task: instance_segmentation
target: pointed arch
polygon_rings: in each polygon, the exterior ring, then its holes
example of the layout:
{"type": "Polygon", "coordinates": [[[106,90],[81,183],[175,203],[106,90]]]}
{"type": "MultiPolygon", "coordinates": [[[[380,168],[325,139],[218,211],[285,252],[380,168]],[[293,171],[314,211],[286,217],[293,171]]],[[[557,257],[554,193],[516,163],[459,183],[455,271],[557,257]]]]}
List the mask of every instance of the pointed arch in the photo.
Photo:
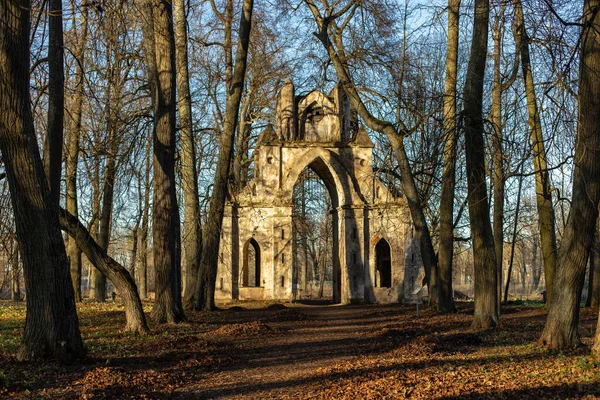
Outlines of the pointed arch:
{"type": "Polygon", "coordinates": [[[336,208],[341,205],[352,204],[352,185],[348,177],[348,173],[341,163],[331,151],[316,147],[312,147],[299,157],[293,160],[293,165],[285,177],[282,187],[284,195],[287,201],[291,202],[293,192],[293,188],[296,183],[301,172],[307,167],[311,168],[324,182],[331,197],[333,207],[336,208]]]}

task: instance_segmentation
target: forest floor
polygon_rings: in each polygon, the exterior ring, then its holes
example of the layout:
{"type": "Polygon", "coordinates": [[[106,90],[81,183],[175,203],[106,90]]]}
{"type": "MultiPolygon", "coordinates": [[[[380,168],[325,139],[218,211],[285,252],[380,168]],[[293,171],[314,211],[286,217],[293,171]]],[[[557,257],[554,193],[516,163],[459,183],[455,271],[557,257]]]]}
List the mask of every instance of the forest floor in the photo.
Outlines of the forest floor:
{"type": "Polygon", "coordinates": [[[212,313],[188,313],[189,322],[173,326],[151,326],[151,333],[142,337],[120,332],[124,322],[123,307],[112,303],[100,304],[86,303],[79,306],[80,325],[88,351],[87,359],[68,367],[52,362],[21,363],[14,359],[24,321],[24,306],[0,301],[0,398],[173,398],[177,399],[206,398],[458,398],[462,399],[501,398],[535,399],[550,398],[600,398],[600,364],[588,357],[598,312],[582,308],[580,329],[584,347],[570,352],[551,352],[536,343],[544,324],[545,310],[540,303],[515,303],[502,309],[501,327],[483,332],[469,331],[473,310],[473,303],[459,303],[457,314],[442,316],[427,309],[416,315],[415,306],[395,305],[336,306],[313,303],[305,304],[239,303],[212,313]]]}

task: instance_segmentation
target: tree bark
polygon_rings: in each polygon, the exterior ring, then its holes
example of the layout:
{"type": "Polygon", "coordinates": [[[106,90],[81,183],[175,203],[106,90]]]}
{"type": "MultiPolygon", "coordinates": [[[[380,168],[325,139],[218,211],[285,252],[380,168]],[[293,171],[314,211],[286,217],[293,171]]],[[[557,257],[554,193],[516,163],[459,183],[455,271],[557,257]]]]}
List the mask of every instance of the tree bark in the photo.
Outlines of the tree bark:
{"type": "MultiPolygon", "coordinates": [[[[600,307],[600,266],[599,268],[596,261],[596,263],[593,274],[593,278],[591,280],[592,287],[591,296],[590,306],[596,308],[600,307]]],[[[591,251],[597,259],[597,257],[599,236],[598,238],[598,232],[597,230],[595,239],[591,251]]],[[[598,225],[597,228],[598,231],[598,225]]]]}
{"type": "Polygon", "coordinates": [[[557,249],[555,229],[555,219],[547,161],[541,122],[538,110],[529,51],[529,38],[525,27],[521,0],[513,0],[515,20],[514,34],[517,47],[520,51],[522,70],[526,92],[528,115],[528,123],[531,135],[536,183],[536,197],[542,254],[544,269],[548,302],[546,307],[550,305],[557,260],[557,249]]]}
{"type": "Polygon", "coordinates": [[[464,123],[468,192],[467,196],[473,249],[475,286],[474,290],[475,304],[475,310],[472,329],[487,329],[498,325],[497,282],[496,259],[493,232],[490,221],[488,197],[486,182],[484,132],[482,113],[483,87],[487,50],[489,13],[489,0],[475,0],[475,14],[473,26],[473,34],[465,86],[463,94],[464,100],[464,123]]]}
{"type": "MultiPolygon", "coordinates": [[[[579,104],[578,127],[575,150],[571,209],[562,238],[557,263],[561,268],[557,269],[554,277],[553,290],[546,323],[540,339],[542,343],[551,348],[568,348],[580,345],[578,329],[580,302],[587,260],[594,236],[597,218],[600,195],[600,165],[597,161],[600,155],[600,120],[597,113],[600,108],[600,25],[600,0],[585,0],[583,9],[579,85],[579,104]]],[[[598,332],[593,350],[597,355],[600,348],[598,332]]]]}
{"type": "Polygon", "coordinates": [[[227,89],[226,110],[220,144],[220,148],[212,196],[209,209],[208,218],[205,224],[202,247],[206,251],[202,252],[199,275],[196,286],[195,310],[215,310],[214,296],[218,263],[218,252],[220,241],[220,235],[227,193],[229,172],[232,158],[232,151],[239,114],[239,110],[246,72],[248,51],[252,22],[253,0],[244,0],[240,21],[235,64],[232,79],[227,89]]]}
{"type": "Polygon", "coordinates": [[[518,220],[519,216],[521,199],[523,176],[519,176],[519,182],[516,203],[515,217],[514,221],[512,237],[511,246],[511,252],[509,261],[509,265],[507,273],[506,282],[504,293],[504,303],[508,303],[508,295],[510,283],[512,275],[513,266],[515,249],[517,232],[518,228],[518,220]]]}
{"type": "Polygon", "coordinates": [[[132,277],[126,269],[107,254],[106,250],[97,243],[79,220],[62,208],[60,211],[60,222],[61,228],[73,238],[84,252],[92,264],[108,277],[118,291],[124,305],[126,319],[125,332],[146,333],[148,329],[141,301],[134,281],[132,277]]]}
{"type": "MultiPolygon", "coordinates": [[[[79,138],[81,133],[84,90],[85,68],[85,51],[88,33],[88,7],[84,5],[81,9],[81,30],[74,56],[76,60],[75,71],[75,90],[73,102],[73,108],[70,113],[72,119],[67,132],[66,145],[65,177],[66,185],[66,190],[65,203],[67,211],[78,218],[77,174],[80,146],[79,138]]],[[[70,264],[71,279],[73,284],[76,302],[82,302],[81,280],[82,266],[81,251],[74,240],[68,240],[66,249],[70,264]]],[[[71,8],[73,15],[73,25],[75,28],[75,5],[71,0],[71,8]]]]}
{"type": "Polygon", "coordinates": [[[493,128],[492,141],[493,176],[492,180],[494,205],[493,212],[493,231],[496,259],[498,312],[500,309],[500,304],[502,288],[503,247],[504,243],[504,211],[505,189],[504,158],[503,142],[502,119],[502,95],[503,89],[502,85],[501,68],[502,25],[505,7],[504,3],[501,4],[499,14],[495,22],[494,30],[492,34],[494,43],[493,58],[494,72],[493,77],[492,100],[492,108],[490,119],[493,128]]]}
{"type": "Polygon", "coordinates": [[[23,262],[27,296],[26,310],[27,314],[21,345],[17,356],[21,361],[51,356],[63,362],[70,362],[84,355],[84,347],[81,338],[72,285],[70,279],[68,261],[58,221],[58,216],[50,192],[39,150],[34,126],[29,93],[29,44],[31,3],[27,0],[20,1],[0,0],[0,90],[0,147],[9,185],[17,235],[23,262]]]}
{"type": "Polygon", "coordinates": [[[62,0],[48,0],[48,7],[48,77],[48,106],[46,140],[44,159],[45,165],[45,171],[49,184],[54,210],[57,213],[60,202],[60,186],[62,166],[62,158],[64,111],[64,55],[62,9],[62,0]]]}
{"type": "Polygon", "coordinates": [[[444,158],[439,215],[440,215],[439,242],[439,255],[438,304],[438,310],[443,313],[450,313],[456,310],[453,299],[452,282],[454,239],[453,210],[455,186],[456,154],[456,100],[459,18],[460,0],[448,0],[448,45],[446,63],[446,76],[444,102],[444,158]]]}
{"type": "Polygon", "coordinates": [[[176,85],[175,50],[172,9],[172,3],[168,0],[147,0],[144,5],[144,46],[151,85],[154,114],[153,144],[154,158],[153,234],[153,245],[155,276],[155,302],[151,317],[158,323],[177,323],[185,320],[181,299],[181,259],[179,213],[176,195],[175,167],[176,107],[176,85]]]}
{"type": "Polygon", "coordinates": [[[176,62],[178,93],[178,103],[180,124],[181,146],[181,176],[184,195],[184,218],[182,244],[185,256],[184,267],[186,278],[184,305],[188,308],[193,308],[195,289],[201,254],[202,234],[198,186],[197,179],[195,138],[193,132],[191,98],[189,82],[187,38],[187,20],[184,0],[174,0],[174,6],[175,20],[176,62]]]}

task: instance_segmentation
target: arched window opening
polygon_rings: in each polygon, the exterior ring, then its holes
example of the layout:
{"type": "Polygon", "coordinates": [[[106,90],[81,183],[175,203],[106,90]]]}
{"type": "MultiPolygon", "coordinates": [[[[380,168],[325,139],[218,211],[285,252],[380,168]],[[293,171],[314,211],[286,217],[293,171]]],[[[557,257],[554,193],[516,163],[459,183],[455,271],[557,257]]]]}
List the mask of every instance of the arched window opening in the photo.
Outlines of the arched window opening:
{"type": "Polygon", "coordinates": [[[379,279],[375,280],[378,287],[390,288],[392,285],[391,258],[391,249],[389,243],[384,239],[380,239],[375,248],[376,262],[376,272],[379,279]]]}
{"type": "Polygon", "coordinates": [[[242,270],[242,286],[247,287],[261,287],[261,264],[260,247],[254,238],[250,238],[246,243],[244,247],[244,256],[242,270]]]}

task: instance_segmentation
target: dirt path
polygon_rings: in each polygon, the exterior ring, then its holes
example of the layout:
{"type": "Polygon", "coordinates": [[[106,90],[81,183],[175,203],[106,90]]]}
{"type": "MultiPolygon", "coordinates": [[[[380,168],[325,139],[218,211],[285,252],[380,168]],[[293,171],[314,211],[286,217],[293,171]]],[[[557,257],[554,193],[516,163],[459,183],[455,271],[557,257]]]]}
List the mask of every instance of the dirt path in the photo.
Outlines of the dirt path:
{"type": "MultiPolygon", "coordinates": [[[[121,312],[92,310],[82,314],[83,331],[90,351],[90,359],[80,365],[63,367],[50,363],[33,366],[18,363],[4,353],[0,358],[0,368],[6,371],[8,383],[3,390],[0,380],[0,397],[49,398],[171,398],[182,399],[205,398],[468,398],[595,398],[600,395],[600,365],[587,357],[589,349],[584,348],[570,353],[552,354],[536,344],[535,340],[542,328],[545,316],[542,308],[515,306],[504,309],[501,328],[486,332],[469,332],[468,328],[472,315],[472,303],[459,305],[459,313],[441,317],[428,310],[416,317],[414,306],[322,306],[295,304],[278,305],[244,304],[208,314],[191,313],[188,324],[154,327],[152,333],[144,338],[119,334],[116,328],[122,321],[121,312]]],[[[590,344],[597,314],[592,309],[583,309],[581,331],[585,343],[590,344]]]]}

